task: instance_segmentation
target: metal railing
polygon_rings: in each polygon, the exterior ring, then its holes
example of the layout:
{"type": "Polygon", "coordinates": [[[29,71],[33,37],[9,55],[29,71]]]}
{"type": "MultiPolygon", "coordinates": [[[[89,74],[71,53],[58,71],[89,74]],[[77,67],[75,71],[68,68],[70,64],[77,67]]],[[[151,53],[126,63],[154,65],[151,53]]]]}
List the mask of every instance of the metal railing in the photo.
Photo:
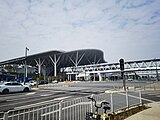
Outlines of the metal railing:
{"type": "Polygon", "coordinates": [[[147,90],[145,91],[150,90],[160,90],[160,81],[155,81],[154,83],[150,82],[152,83],[142,86],[138,86],[133,89],[135,90],[145,90],[143,91],[147,90]]]}
{"type": "MultiPolygon", "coordinates": [[[[92,103],[88,100],[88,96],[84,97],[73,99],[67,101],[63,101],[55,102],[53,101],[47,102],[33,106],[32,106],[25,108],[15,110],[11,110],[7,112],[4,113],[3,118],[0,118],[0,120],[85,120],[86,114],[86,112],[90,112],[95,110],[92,103]]],[[[115,112],[122,109],[127,108],[134,105],[139,105],[142,103],[141,98],[141,92],[139,91],[131,91],[129,92],[116,92],[104,93],[100,94],[92,95],[98,102],[99,103],[104,100],[109,102],[110,104],[111,109],[110,112],[115,112]]],[[[99,113],[102,114],[102,110],[99,110],[99,113]]]]}

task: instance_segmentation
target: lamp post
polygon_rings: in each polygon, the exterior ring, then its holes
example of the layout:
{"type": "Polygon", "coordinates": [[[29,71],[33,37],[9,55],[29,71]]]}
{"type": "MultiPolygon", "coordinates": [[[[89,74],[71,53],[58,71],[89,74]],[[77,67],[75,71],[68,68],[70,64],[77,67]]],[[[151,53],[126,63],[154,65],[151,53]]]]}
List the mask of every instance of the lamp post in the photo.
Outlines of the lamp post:
{"type": "Polygon", "coordinates": [[[23,81],[25,85],[25,81],[27,77],[27,53],[29,50],[26,46],[25,51],[25,60],[24,73],[24,81],[23,81]]]}

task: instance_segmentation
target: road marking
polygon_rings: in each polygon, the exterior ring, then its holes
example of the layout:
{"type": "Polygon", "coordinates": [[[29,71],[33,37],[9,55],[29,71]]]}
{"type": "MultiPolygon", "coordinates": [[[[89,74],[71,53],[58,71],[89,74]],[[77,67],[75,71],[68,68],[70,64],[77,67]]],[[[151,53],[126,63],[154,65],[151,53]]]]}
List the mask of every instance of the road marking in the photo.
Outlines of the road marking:
{"type": "Polygon", "coordinates": [[[42,94],[44,95],[39,95],[42,96],[49,96],[53,94],[42,94]]]}
{"type": "Polygon", "coordinates": [[[53,99],[56,100],[62,100],[70,97],[68,96],[64,97],[53,99]]]}
{"type": "Polygon", "coordinates": [[[33,107],[40,105],[42,106],[43,105],[47,103],[49,104],[49,103],[57,101],[55,100],[60,100],[65,99],[73,96],[65,96],[67,97],[56,98],[52,100],[41,102],[33,104],[31,104],[19,107],[15,107],[14,109],[16,110],[28,108],[33,107]]]}
{"type": "Polygon", "coordinates": [[[30,93],[25,94],[27,95],[32,95],[36,93],[37,92],[32,92],[30,93]]]}
{"type": "MultiPolygon", "coordinates": [[[[156,102],[154,101],[149,99],[143,98],[140,99],[150,102],[156,102]]],[[[139,99],[139,97],[131,95],[128,94],[128,96],[139,99]]],[[[118,93],[121,94],[126,96],[126,94],[124,93],[118,93]]]]}
{"type": "MultiPolygon", "coordinates": [[[[10,102],[8,101],[13,101],[22,99],[27,99],[25,98],[24,97],[23,95],[23,98],[22,97],[13,99],[13,98],[9,100],[5,100],[7,101],[10,102]]],[[[36,93],[37,92],[32,92],[34,93],[28,93],[24,95],[31,95],[32,95],[36,93]]]]}
{"type": "Polygon", "coordinates": [[[159,95],[159,93],[148,93],[148,95],[159,95]]]}
{"type": "MultiPolygon", "coordinates": [[[[11,105],[16,105],[25,103],[24,104],[27,102],[33,102],[37,101],[37,99],[33,99],[29,100],[25,101],[26,100],[14,103],[12,103],[5,105],[7,104],[3,105],[0,106],[1,108],[4,107],[11,105]]],[[[45,99],[50,98],[50,95],[49,97],[39,98],[38,100],[42,100],[45,99]]],[[[43,103],[47,103],[49,101],[43,101],[45,102],[40,102],[43,103]]],[[[14,101],[12,100],[6,100],[9,101],[14,101]]],[[[31,106],[33,105],[35,104],[31,104],[31,106]]],[[[25,98],[23,98],[23,99],[27,99],[25,98]]],[[[55,99],[51,100],[54,101],[54,100],[55,99]]],[[[51,101],[50,99],[49,103],[51,101]]],[[[18,99],[17,98],[17,100],[18,100],[18,99]]],[[[38,103],[37,102],[37,104],[38,104],[38,103]]],[[[21,98],[21,99],[22,99],[22,98],[21,98]]]]}
{"type": "Polygon", "coordinates": [[[15,99],[7,100],[5,101],[9,102],[22,99],[27,99],[25,98],[18,98],[20,99],[15,99]]]}
{"type": "Polygon", "coordinates": [[[65,92],[67,91],[61,90],[51,89],[53,90],[41,90],[39,91],[46,92],[47,91],[52,93],[65,92]]]}

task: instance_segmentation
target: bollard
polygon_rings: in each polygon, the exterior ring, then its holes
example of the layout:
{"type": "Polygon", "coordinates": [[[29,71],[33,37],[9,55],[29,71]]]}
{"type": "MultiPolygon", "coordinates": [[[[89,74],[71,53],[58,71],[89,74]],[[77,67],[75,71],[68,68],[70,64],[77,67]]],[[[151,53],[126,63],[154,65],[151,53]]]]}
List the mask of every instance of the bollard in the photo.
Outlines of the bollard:
{"type": "Polygon", "coordinates": [[[141,92],[139,89],[139,98],[140,102],[139,100],[140,104],[141,105],[142,105],[142,101],[141,92]]]}
{"type": "Polygon", "coordinates": [[[111,101],[110,103],[111,107],[111,112],[114,112],[114,108],[113,101],[113,93],[110,93],[111,101]]]}
{"type": "Polygon", "coordinates": [[[128,96],[128,92],[126,90],[126,105],[128,109],[129,107],[129,101],[128,96]]]}

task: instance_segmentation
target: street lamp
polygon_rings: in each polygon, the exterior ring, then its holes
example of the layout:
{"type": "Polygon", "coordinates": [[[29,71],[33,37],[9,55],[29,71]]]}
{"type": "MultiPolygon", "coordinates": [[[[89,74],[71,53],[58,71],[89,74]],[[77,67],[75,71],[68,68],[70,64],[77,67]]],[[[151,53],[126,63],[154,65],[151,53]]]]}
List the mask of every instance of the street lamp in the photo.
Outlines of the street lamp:
{"type": "Polygon", "coordinates": [[[25,81],[27,77],[27,53],[29,50],[26,46],[25,51],[25,60],[24,73],[24,81],[23,81],[25,85],[25,81]]]}

